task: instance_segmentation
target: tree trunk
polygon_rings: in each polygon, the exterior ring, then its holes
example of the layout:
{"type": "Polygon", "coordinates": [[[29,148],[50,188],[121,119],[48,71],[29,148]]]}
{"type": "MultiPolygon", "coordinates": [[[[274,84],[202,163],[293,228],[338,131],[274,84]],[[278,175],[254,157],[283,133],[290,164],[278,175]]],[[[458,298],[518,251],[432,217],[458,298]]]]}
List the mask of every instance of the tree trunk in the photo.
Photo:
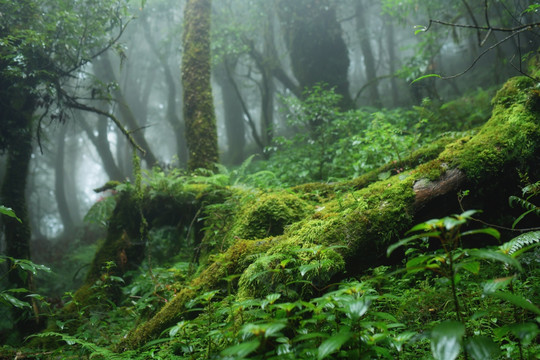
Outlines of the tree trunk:
{"type": "MultiPolygon", "coordinates": [[[[132,135],[136,141],[146,152],[144,159],[150,167],[157,163],[157,159],[153,153],[151,148],[147,142],[140,128],[141,124],[137,119],[128,105],[123,93],[118,87],[113,92],[114,99],[115,99],[118,106],[121,117],[125,122],[129,130],[133,131],[132,135]]],[[[117,82],[112,65],[106,52],[101,56],[101,60],[94,68],[96,74],[102,81],[111,82],[117,82]]]]}
{"type": "Polygon", "coordinates": [[[294,75],[298,81],[301,91],[311,88],[317,84],[323,83],[331,88],[335,87],[337,93],[343,97],[340,106],[344,109],[352,109],[354,105],[349,93],[348,70],[350,62],[346,45],[343,39],[341,25],[337,20],[334,6],[328,0],[278,0],[278,14],[284,25],[285,42],[289,52],[294,75]]]}
{"type": "Polygon", "coordinates": [[[392,19],[387,16],[385,17],[386,37],[386,44],[388,51],[388,62],[391,87],[392,102],[392,106],[397,107],[399,103],[399,95],[397,86],[396,73],[396,69],[398,65],[398,59],[396,56],[395,47],[396,49],[395,36],[395,32],[392,19]]]}
{"type": "MultiPolygon", "coordinates": [[[[526,173],[537,179],[540,175],[537,164],[540,157],[540,95],[531,79],[522,77],[511,79],[493,100],[494,108],[492,117],[476,135],[448,141],[445,146],[431,144],[398,165],[392,164],[347,183],[337,184],[309,184],[258,198],[256,205],[248,204],[237,212],[233,224],[223,232],[211,232],[209,241],[224,242],[223,236],[236,239],[230,248],[189,283],[151,319],[130,333],[117,349],[136,348],[145,344],[182,319],[186,311],[186,304],[204,292],[221,288],[225,276],[240,274],[237,289],[238,298],[262,297],[278,291],[283,282],[295,283],[291,277],[294,272],[279,274],[274,266],[282,259],[292,259],[296,266],[313,263],[317,258],[305,249],[321,246],[325,248],[326,267],[311,280],[320,289],[345,277],[353,276],[373,267],[390,262],[385,255],[387,247],[401,238],[415,223],[459,211],[458,194],[465,189],[470,190],[470,200],[463,204],[469,209],[484,209],[483,217],[491,215],[500,219],[507,204],[508,196],[519,192],[520,174],[526,173]],[[291,225],[286,232],[273,232],[275,236],[268,238],[267,229],[284,215],[284,209],[293,209],[297,205],[307,207],[302,220],[291,225]],[[380,181],[379,174],[395,167],[407,165],[411,168],[380,181]],[[279,207],[274,218],[260,208],[275,208],[281,199],[293,197],[293,201],[279,207]],[[310,211],[304,201],[316,191],[318,196],[310,211]],[[263,230],[260,235],[249,236],[257,225],[263,230]],[[242,225],[251,231],[237,233],[242,225]],[[264,207],[264,201],[270,201],[269,207],[264,207]],[[276,260],[270,263],[266,254],[276,260]],[[245,218],[253,220],[245,225],[245,218]]],[[[306,280],[301,274],[297,274],[300,283],[306,280]]]]}
{"type": "Polygon", "coordinates": [[[217,66],[216,71],[216,80],[221,88],[223,103],[225,128],[227,137],[228,150],[227,157],[228,162],[234,165],[238,165],[244,160],[245,134],[245,128],[244,115],[242,109],[242,105],[233,85],[228,76],[236,66],[236,61],[229,60],[229,56],[225,56],[222,63],[217,66]],[[226,66],[230,68],[228,72],[226,66]]]}
{"type": "Polygon", "coordinates": [[[382,105],[378,89],[378,84],[375,65],[375,61],[370,40],[372,37],[369,31],[369,27],[364,16],[364,12],[367,7],[364,1],[358,0],[355,5],[356,23],[357,34],[360,39],[360,44],[363,56],[367,83],[372,84],[369,86],[370,104],[376,107],[381,107],[382,105]]]}
{"type": "MultiPolygon", "coordinates": [[[[30,95],[22,95],[24,100],[21,107],[15,106],[15,111],[11,114],[14,118],[17,129],[12,131],[13,136],[8,147],[6,169],[0,193],[2,205],[12,208],[21,221],[20,223],[16,219],[6,216],[2,216],[6,246],[6,255],[16,259],[30,259],[30,244],[31,236],[30,221],[28,215],[26,193],[26,187],[29,170],[29,165],[33,148],[32,143],[32,118],[35,107],[35,99],[30,95]]],[[[37,322],[27,318],[27,314],[22,310],[13,308],[14,329],[18,331],[20,336],[24,336],[34,331],[37,322]]],[[[22,270],[18,269],[9,273],[8,279],[11,284],[10,288],[20,288],[33,289],[32,274],[28,271],[23,277],[22,270]]]]}
{"type": "Polygon", "coordinates": [[[176,102],[177,100],[177,89],[173,74],[170,66],[165,55],[159,50],[154,39],[152,38],[149,24],[147,19],[144,15],[142,18],[142,22],[144,29],[144,33],[147,43],[150,47],[159,61],[162,68],[165,82],[168,90],[167,95],[167,107],[166,111],[168,120],[173,130],[176,141],[176,152],[180,166],[186,166],[188,159],[188,153],[186,145],[185,130],[184,132],[185,126],[178,115],[176,102]]]}
{"type": "Polygon", "coordinates": [[[81,115],[77,123],[83,128],[91,142],[93,143],[100,158],[104,169],[110,181],[111,180],[123,181],[128,175],[124,175],[116,163],[110,148],[110,143],[108,139],[108,121],[105,117],[101,116],[98,117],[97,130],[97,137],[94,133],[93,129],[81,115]]]}
{"type": "Polygon", "coordinates": [[[182,69],[183,101],[187,145],[189,153],[188,167],[191,171],[199,168],[212,169],[219,159],[218,154],[217,131],[210,78],[211,72],[210,44],[211,0],[188,0],[184,11],[184,23],[182,69]]]}
{"type": "Polygon", "coordinates": [[[66,197],[65,188],[65,169],[64,165],[65,159],[65,145],[67,130],[67,126],[61,126],[58,132],[57,139],[57,150],[55,160],[55,194],[59,213],[64,229],[64,234],[71,234],[75,226],[66,197]]]}

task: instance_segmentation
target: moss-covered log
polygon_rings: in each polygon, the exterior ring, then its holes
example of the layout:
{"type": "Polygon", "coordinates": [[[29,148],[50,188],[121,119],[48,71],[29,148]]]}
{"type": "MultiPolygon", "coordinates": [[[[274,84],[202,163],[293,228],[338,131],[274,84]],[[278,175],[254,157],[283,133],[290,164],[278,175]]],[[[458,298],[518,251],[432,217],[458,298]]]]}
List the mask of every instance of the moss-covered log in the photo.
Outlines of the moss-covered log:
{"type": "MultiPolygon", "coordinates": [[[[226,236],[232,244],[225,252],[217,257],[153,318],[130,333],[118,349],[136,348],[158,336],[163,330],[181,320],[186,312],[185,304],[205,291],[224,287],[224,277],[233,274],[241,275],[235,289],[239,298],[258,296],[281,290],[285,282],[290,284],[297,280],[309,280],[312,286],[293,285],[292,291],[306,297],[337,278],[360,273],[370,267],[379,265],[386,261],[386,248],[401,237],[415,222],[459,211],[457,197],[461,190],[468,189],[471,193],[465,206],[485,209],[496,215],[511,193],[518,191],[520,172],[536,178],[540,175],[537,166],[540,155],[540,95],[529,78],[520,77],[509,80],[493,100],[494,108],[492,117],[475,135],[463,137],[447,144],[437,157],[418,166],[378,181],[376,173],[345,184],[296,187],[290,191],[298,195],[290,199],[290,192],[248,195],[256,198],[260,203],[245,201],[243,206],[233,212],[235,222],[207,236],[219,237],[218,242],[226,236]],[[283,203],[295,210],[284,220],[279,217],[288,212],[281,207],[283,203]],[[274,237],[258,239],[269,235],[274,237]]],[[[426,154],[439,153],[433,149],[426,154]]]]}

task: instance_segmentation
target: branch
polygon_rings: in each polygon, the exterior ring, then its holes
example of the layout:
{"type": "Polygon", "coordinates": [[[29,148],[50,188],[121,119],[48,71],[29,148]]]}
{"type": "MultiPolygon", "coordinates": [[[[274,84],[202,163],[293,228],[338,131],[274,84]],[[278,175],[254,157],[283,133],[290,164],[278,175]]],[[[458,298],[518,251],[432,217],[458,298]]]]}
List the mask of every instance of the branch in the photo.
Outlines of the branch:
{"type": "Polygon", "coordinates": [[[481,30],[492,31],[507,32],[511,32],[515,34],[522,31],[527,30],[532,30],[533,28],[540,27],[540,22],[528,24],[521,25],[513,28],[505,28],[486,26],[482,26],[462,24],[458,24],[437,20],[429,19],[429,25],[420,31],[426,32],[430,29],[432,24],[438,24],[455,27],[481,30]]]}
{"type": "Polygon", "coordinates": [[[512,38],[517,34],[525,31],[529,29],[527,28],[523,28],[520,30],[516,31],[499,41],[498,41],[494,44],[488,48],[475,58],[474,60],[469,67],[460,73],[451,76],[445,77],[441,77],[441,79],[446,80],[456,78],[464,74],[473,68],[478,61],[486,54],[490,51],[497,47],[504,42],[512,38]]]}
{"type": "Polygon", "coordinates": [[[261,140],[258,134],[253,120],[245,102],[232,75],[227,62],[225,61],[224,65],[226,70],[227,76],[239,100],[242,107],[243,111],[246,116],[248,120],[248,124],[249,124],[252,131],[252,135],[255,141],[262,151],[264,149],[264,145],[261,140]]]}
{"type": "Polygon", "coordinates": [[[71,108],[86,111],[95,113],[106,117],[113,121],[116,126],[126,137],[131,145],[136,149],[140,151],[143,156],[147,153],[143,148],[139,146],[131,135],[132,131],[128,131],[114,115],[106,111],[101,110],[78,102],[75,98],[71,97],[64,93],[63,94],[64,98],[66,101],[66,105],[71,108]]]}
{"type": "Polygon", "coordinates": [[[361,94],[364,90],[370,86],[375,83],[375,84],[384,79],[398,77],[396,74],[389,74],[387,75],[379,76],[369,81],[362,86],[357,92],[353,100],[356,104],[361,94]]]}

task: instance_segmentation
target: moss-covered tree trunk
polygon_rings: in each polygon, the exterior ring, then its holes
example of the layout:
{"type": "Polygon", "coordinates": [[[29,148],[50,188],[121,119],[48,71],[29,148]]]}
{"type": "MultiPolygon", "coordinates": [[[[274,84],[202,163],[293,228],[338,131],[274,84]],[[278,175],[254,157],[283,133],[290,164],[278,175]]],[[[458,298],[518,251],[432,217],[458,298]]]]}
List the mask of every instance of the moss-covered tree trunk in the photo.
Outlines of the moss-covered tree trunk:
{"type": "Polygon", "coordinates": [[[222,237],[228,237],[233,245],[189,283],[151,319],[134,329],[124,340],[119,349],[140,347],[183,318],[188,302],[206,291],[224,288],[224,277],[233,274],[241,274],[236,289],[236,298],[260,297],[278,291],[283,284],[297,284],[294,293],[310,296],[309,291],[314,292],[343,277],[358,274],[367,269],[387,262],[386,249],[417,222],[459,211],[457,196],[461,190],[468,189],[472,194],[465,207],[479,209],[500,216],[510,194],[518,192],[520,174],[527,173],[533,178],[540,177],[537,164],[540,159],[540,94],[531,79],[522,77],[510,80],[493,100],[494,108],[492,118],[473,136],[467,136],[447,143],[443,149],[425,151],[408,160],[409,169],[382,180],[378,176],[385,168],[350,182],[332,185],[324,184],[310,184],[292,189],[288,192],[261,195],[254,201],[246,201],[246,205],[235,214],[235,222],[226,233],[218,232],[214,241],[224,241],[222,237]],[[317,267],[317,271],[301,273],[298,269],[302,265],[317,267]],[[283,263],[294,265],[281,272],[277,271],[283,263]],[[292,216],[284,222],[284,214],[292,211],[292,216]],[[311,282],[314,286],[301,287],[306,281],[311,282]],[[282,224],[270,232],[271,224],[282,224]],[[423,159],[423,163],[417,166],[415,162],[423,159]]]}
{"type": "Polygon", "coordinates": [[[210,44],[211,0],[188,0],[185,8],[184,21],[182,72],[184,118],[186,129],[186,137],[189,155],[188,162],[188,169],[193,170],[199,168],[211,169],[218,160],[217,130],[210,79],[211,71],[210,44]]]}

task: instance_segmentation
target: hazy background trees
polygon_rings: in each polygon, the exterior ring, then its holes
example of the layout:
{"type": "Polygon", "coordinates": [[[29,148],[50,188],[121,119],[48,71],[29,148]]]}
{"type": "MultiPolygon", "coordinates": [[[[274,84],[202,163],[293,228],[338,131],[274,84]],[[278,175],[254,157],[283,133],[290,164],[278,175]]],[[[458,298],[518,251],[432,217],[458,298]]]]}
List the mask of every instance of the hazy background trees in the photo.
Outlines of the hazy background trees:
{"type": "MultiPolygon", "coordinates": [[[[0,52],[0,146],[4,152],[2,163],[2,203],[12,207],[32,230],[32,249],[67,248],[77,242],[91,246],[95,238],[85,236],[81,229],[83,217],[90,205],[105,195],[92,192],[109,180],[122,181],[131,177],[131,147],[123,134],[104,113],[114,114],[145,152],[144,166],[186,167],[189,160],[183,109],[185,93],[182,87],[180,65],[187,50],[182,43],[185,1],[149,0],[130,4],[129,12],[118,14],[119,2],[100,0],[101,7],[85,7],[85,1],[67,1],[71,8],[59,9],[54,1],[40,6],[30,0],[14,2],[0,1],[0,37],[2,41],[0,52]],[[132,19],[114,48],[94,56],[118,31],[119,19],[132,19]],[[68,96],[99,111],[81,111],[67,100],[68,96]],[[29,206],[28,218],[25,208],[18,205],[26,196],[29,206]],[[39,123],[41,127],[39,146],[35,129],[39,123]],[[66,27],[54,27],[55,18],[66,27]],[[82,38],[86,49],[80,52],[82,38]],[[48,115],[40,119],[46,108],[48,115]]],[[[312,142],[317,149],[326,144],[313,177],[325,181],[325,164],[333,160],[331,144],[337,140],[318,137],[316,129],[330,118],[316,113],[308,120],[308,127],[289,121],[303,105],[289,99],[309,100],[313,93],[308,89],[335,89],[338,99],[320,97],[315,101],[332,115],[361,107],[366,117],[382,108],[421,106],[426,98],[438,105],[479,87],[489,88],[526,69],[522,60],[528,53],[538,51],[538,31],[526,32],[503,43],[481,59],[471,71],[456,79],[441,81],[431,78],[410,84],[415,78],[432,73],[451,75],[461,72],[485,49],[503,38],[500,34],[435,24],[426,32],[415,33],[415,25],[426,25],[430,19],[466,24],[485,24],[485,1],[358,0],[221,0],[211,3],[211,39],[212,83],[220,161],[226,165],[237,165],[254,153],[262,160],[274,156],[284,137],[308,133],[301,141],[312,142]]],[[[492,26],[510,27],[537,20],[537,14],[522,12],[530,3],[525,0],[489,0],[487,14],[492,26]]],[[[7,249],[10,219],[3,219],[6,232],[0,250],[19,257],[29,257],[28,248],[7,249]]],[[[348,118],[349,127],[336,129],[336,134],[367,130],[366,119],[348,118]]],[[[51,260],[58,252],[34,251],[37,262],[51,260]]],[[[30,229],[26,229],[18,235],[30,237],[30,229]]]]}

